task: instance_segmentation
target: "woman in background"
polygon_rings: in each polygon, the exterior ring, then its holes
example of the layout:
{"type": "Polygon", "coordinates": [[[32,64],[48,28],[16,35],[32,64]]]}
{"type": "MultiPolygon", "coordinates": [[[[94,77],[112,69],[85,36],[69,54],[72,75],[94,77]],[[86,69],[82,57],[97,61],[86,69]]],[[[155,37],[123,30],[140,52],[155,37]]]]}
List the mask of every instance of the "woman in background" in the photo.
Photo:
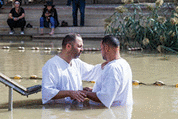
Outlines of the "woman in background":
{"type": "Polygon", "coordinates": [[[11,30],[9,33],[10,34],[14,34],[14,28],[20,27],[21,29],[20,35],[21,33],[23,36],[24,32],[24,28],[26,24],[25,17],[25,13],[24,9],[20,6],[20,2],[19,0],[15,0],[14,4],[14,8],[12,8],[9,14],[8,21],[7,19],[7,24],[8,24],[11,30]]]}
{"type": "Polygon", "coordinates": [[[40,19],[40,32],[41,36],[43,33],[43,28],[45,27],[49,28],[49,25],[51,25],[51,33],[50,31],[49,35],[53,35],[54,33],[54,28],[58,26],[59,26],[58,17],[56,9],[54,7],[53,3],[51,1],[47,1],[47,2],[44,9],[43,8],[43,13],[41,18],[40,19]]]}

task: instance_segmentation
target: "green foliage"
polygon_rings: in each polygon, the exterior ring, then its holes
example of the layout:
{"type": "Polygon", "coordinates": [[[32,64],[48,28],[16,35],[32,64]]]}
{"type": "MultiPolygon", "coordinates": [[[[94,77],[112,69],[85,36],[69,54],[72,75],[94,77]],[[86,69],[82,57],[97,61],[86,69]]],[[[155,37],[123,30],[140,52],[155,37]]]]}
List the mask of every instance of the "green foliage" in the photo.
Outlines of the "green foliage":
{"type": "Polygon", "coordinates": [[[172,49],[169,51],[178,51],[178,6],[173,10],[169,11],[169,9],[163,10],[161,10],[161,6],[163,5],[163,1],[161,0],[157,0],[155,6],[147,6],[146,10],[143,11],[143,7],[141,5],[132,3],[130,4],[133,10],[130,10],[125,7],[126,5],[117,7],[115,12],[108,18],[104,21],[106,22],[105,27],[105,34],[108,34],[113,35],[118,37],[122,40],[123,44],[127,44],[132,45],[138,43],[143,48],[147,48],[156,49],[161,46],[162,48],[167,49],[172,49]]]}

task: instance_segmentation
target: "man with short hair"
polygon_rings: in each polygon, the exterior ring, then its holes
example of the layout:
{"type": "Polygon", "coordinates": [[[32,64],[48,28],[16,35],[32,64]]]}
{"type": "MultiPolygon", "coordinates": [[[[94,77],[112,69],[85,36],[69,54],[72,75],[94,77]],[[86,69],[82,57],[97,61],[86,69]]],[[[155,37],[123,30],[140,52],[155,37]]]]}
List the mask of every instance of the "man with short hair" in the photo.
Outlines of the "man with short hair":
{"type": "Polygon", "coordinates": [[[62,102],[60,101],[67,102],[65,101],[69,102],[73,101],[73,99],[78,101],[79,102],[84,102],[86,95],[82,92],[77,91],[83,89],[82,84],[82,79],[83,75],[90,71],[93,67],[93,65],[90,65],[82,61],[78,58],[83,50],[83,42],[82,37],[78,34],[70,34],[65,36],[62,43],[62,50],[60,53],[49,60],[47,62],[42,69],[42,103],[44,104],[52,102],[62,102]]]}
{"type": "Polygon", "coordinates": [[[120,43],[118,39],[112,36],[108,35],[103,38],[101,42],[101,52],[103,59],[107,61],[101,65],[96,65],[90,72],[88,78],[97,78],[93,89],[87,88],[89,87],[84,88],[85,91],[80,91],[85,93],[89,99],[90,99],[96,102],[100,102],[97,104],[105,104],[103,105],[109,108],[112,106],[127,105],[132,105],[133,101],[132,96],[132,72],[130,67],[126,60],[122,59],[120,55],[120,43]]]}

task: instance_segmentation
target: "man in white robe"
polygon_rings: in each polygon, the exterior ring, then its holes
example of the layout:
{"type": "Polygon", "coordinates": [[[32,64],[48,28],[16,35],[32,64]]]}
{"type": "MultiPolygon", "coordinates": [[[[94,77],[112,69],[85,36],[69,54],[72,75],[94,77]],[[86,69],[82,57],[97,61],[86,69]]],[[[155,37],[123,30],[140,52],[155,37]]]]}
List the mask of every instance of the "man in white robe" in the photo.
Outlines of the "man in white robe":
{"type": "Polygon", "coordinates": [[[73,98],[79,102],[83,102],[85,99],[86,95],[82,92],[78,91],[79,90],[83,90],[82,85],[82,79],[81,79],[84,74],[86,75],[93,67],[93,65],[90,65],[82,61],[78,58],[83,50],[83,41],[80,35],[74,34],[69,34],[63,39],[62,46],[62,50],[59,54],[48,60],[42,69],[42,103],[44,104],[49,103],[72,102],[73,98]]]}
{"type": "Polygon", "coordinates": [[[87,88],[89,87],[84,88],[85,91],[81,91],[86,94],[89,99],[94,100],[89,103],[100,105],[103,105],[109,108],[112,106],[117,106],[122,105],[124,106],[133,104],[132,91],[132,72],[130,67],[126,60],[120,57],[120,43],[118,39],[112,36],[109,36],[109,35],[104,37],[101,43],[101,51],[103,58],[103,59],[107,61],[101,65],[96,65],[88,74],[88,78],[97,78],[94,86],[93,89],[87,88]],[[97,77],[95,76],[98,75],[97,77]]]}

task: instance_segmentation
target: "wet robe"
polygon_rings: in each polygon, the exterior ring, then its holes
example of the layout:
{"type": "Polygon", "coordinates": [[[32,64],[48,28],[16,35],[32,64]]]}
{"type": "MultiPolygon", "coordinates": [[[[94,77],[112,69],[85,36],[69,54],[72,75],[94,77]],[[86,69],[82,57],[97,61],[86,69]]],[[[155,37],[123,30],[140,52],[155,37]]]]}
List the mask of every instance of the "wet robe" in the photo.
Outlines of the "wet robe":
{"type": "MultiPolygon", "coordinates": [[[[88,77],[92,78],[87,80],[92,80],[90,79],[95,78],[96,82],[93,88],[93,92],[96,92],[96,94],[99,99],[102,103],[103,105],[109,108],[112,106],[128,105],[132,105],[133,104],[132,93],[132,72],[130,67],[126,60],[125,60],[122,58],[121,58],[117,60],[114,60],[105,65],[103,70],[101,69],[101,65],[96,65],[90,72],[88,77]],[[97,78],[96,76],[97,74],[97,78]]],[[[93,101],[90,101],[91,104],[100,105],[101,105],[101,103],[97,103],[93,101]]]]}
{"type": "MultiPolygon", "coordinates": [[[[85,73],[85,76],[93,67],[93,65],[90,65],[84,62],[77,58],[78,59],[73,59],[71,62],[71,64],[69,64],[64,60],[58,56],[54,56],[54,57],[47,61],[43,68],[42,69],[42,104],[55,102],[57,100],[52,101],[51,99],[58,94],[59,91],[64,90],[81,90],[83,89],[82,84],[82,77],[85,73]]],[[[71,101],[69,97],[68,97],[63,100],[64,101],[71,101]]],[[[58,100],[59,102],[61,101],[59,100],[58,100]]]]}

